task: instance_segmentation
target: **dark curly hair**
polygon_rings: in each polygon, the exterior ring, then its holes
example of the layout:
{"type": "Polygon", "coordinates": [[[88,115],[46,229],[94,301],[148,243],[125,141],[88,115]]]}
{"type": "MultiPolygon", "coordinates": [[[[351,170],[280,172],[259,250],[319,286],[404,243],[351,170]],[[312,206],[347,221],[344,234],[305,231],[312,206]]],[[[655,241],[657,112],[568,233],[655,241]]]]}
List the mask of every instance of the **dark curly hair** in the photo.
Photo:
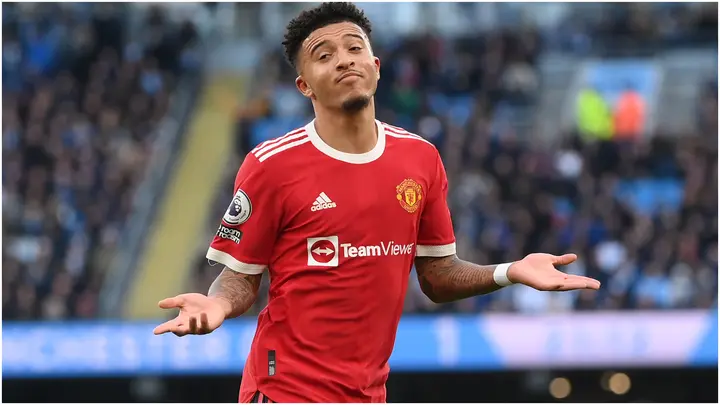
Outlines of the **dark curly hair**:
{"type": "Polygon", "coordinates": [[[303,11],[300,15],[289,22],[286,28],[286,32],[282,44],[284,48],[285,58],[292,67],[296,69],[297,58],[302,42],[314,31],[328,25],[343,22],[349,22],[358,25],[370,39],[371,27],[371,23],[365,15],[363,11],[354,4],[347,2],[325,2],[320,5],[312,9],[303,11]]]}

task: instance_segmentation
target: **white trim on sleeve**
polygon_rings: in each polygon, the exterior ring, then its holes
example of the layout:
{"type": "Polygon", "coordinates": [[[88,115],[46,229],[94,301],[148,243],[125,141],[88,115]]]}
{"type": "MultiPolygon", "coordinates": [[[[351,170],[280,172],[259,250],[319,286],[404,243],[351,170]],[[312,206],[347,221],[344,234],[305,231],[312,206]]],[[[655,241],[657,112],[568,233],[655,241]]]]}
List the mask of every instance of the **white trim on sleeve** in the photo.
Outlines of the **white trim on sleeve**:
{"type": "Polygon", "coordinates": [[[229,254],[210,247],[206,255],[206,258],[221,264],[234,271],[240,273],[253,275],[262,274],[265,270],[267,266],[255,264],[249,264],[239,261],[229,254]]]}
{"type": "Polygon", "coordinates": [[[416,257],[443,257],[452,255],[456,254],[456,243],[452,243],[445,245],[417,245],[416,250],[416,257]]]}

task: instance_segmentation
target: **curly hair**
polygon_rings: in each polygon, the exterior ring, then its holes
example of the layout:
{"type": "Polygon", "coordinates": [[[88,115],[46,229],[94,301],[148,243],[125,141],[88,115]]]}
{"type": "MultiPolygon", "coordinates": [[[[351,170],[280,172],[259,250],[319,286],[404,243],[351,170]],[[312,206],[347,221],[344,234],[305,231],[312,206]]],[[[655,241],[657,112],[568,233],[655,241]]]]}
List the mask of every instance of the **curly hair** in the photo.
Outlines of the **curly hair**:
{"type": "Polygon", "coordinates": [[[362,10],[358,8],[355,4],[347,2],[325,2],[320,5],[312,9],[301,12],[299,16],[295,18],[288,23],[282,44],[284,48],[285,57],[288,63],[294,68],[296,68],[297,58],[302,42],[314,31],[325,26],[342,22],[349,22],[358,25],[370,39],[371,31],[371,24],[362,10]]]}

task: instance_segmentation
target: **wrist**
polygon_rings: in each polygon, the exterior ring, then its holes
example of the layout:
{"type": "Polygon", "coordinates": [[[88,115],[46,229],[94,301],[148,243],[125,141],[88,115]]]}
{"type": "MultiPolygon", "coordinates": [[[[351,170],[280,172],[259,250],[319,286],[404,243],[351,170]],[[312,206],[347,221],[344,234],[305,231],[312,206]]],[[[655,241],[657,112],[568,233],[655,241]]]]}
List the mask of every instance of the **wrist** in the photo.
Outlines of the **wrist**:
{"type": "Polygon", "coordinates": [[[223,297],[219,296],[211,296],[213,297],[208,297],[210,298],[221,308],[225,316],[225,320],[229,318],[233,311],[232,305],[231,301],[223,297]]]}
{"type": "Polygon", "coordinates": [[[501,287],[505,287],[514,284],[508,277],[508,272],[513,262],[509,263],[504,263],[497,265],[493,273],[493,277],[494,281],[497,285],[501,287]]]}

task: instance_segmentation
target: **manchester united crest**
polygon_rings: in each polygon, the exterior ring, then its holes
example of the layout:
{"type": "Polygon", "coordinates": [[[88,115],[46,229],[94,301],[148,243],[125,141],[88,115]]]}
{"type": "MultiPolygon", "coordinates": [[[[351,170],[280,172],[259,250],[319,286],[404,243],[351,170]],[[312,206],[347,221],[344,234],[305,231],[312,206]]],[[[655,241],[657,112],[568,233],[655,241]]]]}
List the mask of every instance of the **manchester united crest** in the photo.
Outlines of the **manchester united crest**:
{"type": "Polygon", "coordinates": [[[396,187],[397,198],[401,206],[408,212],[412,214],[419,208],[420,202],[423,198],[421,185],[411,179],[406,179],[396,187]]]}

